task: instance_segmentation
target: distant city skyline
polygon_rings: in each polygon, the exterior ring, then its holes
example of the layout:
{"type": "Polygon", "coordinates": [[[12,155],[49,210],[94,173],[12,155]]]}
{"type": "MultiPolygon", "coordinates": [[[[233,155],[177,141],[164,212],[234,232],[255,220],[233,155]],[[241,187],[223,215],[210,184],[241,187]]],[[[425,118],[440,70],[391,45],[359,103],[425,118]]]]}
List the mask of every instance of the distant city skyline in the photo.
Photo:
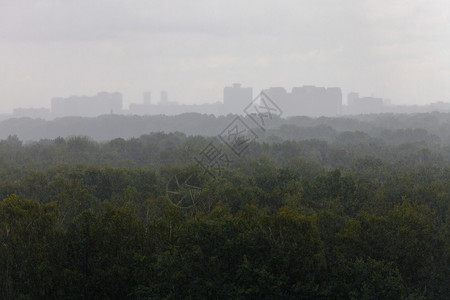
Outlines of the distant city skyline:
{"type": "Polygon", "coordinates": [[[187,104],[214,102],[221,99],[222,87],[232,82],[239,82],[258,91],[271,86],[295,87],[299,84],[341,88],[344,95],[355,90],[362,95],[389,98],[396,104],[424,104],[441,101],[450,102],[450,2],[442,0],[427,1],[423,0],[337,1],[333,0],[227,1],[194,0],[152,1],[141,0],[119,1],[89,0],[67,1],[22,0],[18,1],[0,1],[0,112],[7,113],[16,107],[49,107],[49,99],[55,96],[92,95],[100,91],[121,91],[125,106],[138,101],[146,90],[167,90],[172,98],[187,104]]]}
{"type": "MultiPolygon", "coordinates": [[[[123,109],[127,109],[136,104],[146,104],[157,105],[168,101],[168,90],[158,90],[146,89],[140,92],[136,92],[133,94],[140,95],[135,99],[127,100],[122,92],[116,89],[113,91],[108,92],[104,91],[97,91],[90,95],[83,94],[63,95],[53,96],[47,101],[46,105],[24,107],[20,106],[14,107],[8,112],[0,112],[0,114],[9,114],[18,109],[27,109],[31,108],[36,109],[52,109],[52,104],[55,99],[64,99],[79,98],[88,99],[94,97],[94,95],[104,93],[119,93],[121,96],[121,101],[123,109]]],[[[240,88],[243,84],[235,82],[218,89],[219,98],[204,102],[197,102],[189,103],[180,99],[175,99],[171,98],[169,102],[172,104],[187,105],[197,105],[221,103],[226,103],[225,97],[223,93],[224,90],[236,87],[240,88]]],[[[395,103],[395,101],[382,95],[377,95],[373,94],[362,96],[368,98],[376,98],[382,100],[384,104],[401,105],[417,105],[422,106],[440,102],[450,103],[450,101],[431,101],[427,103],[409,104],[395,103]]],[[[336,87],[341,91],[342,97],[342,105],[347,106],[349,103],[349,99],[355,94],[359,96],[364,94],[356,90],[352,90],[345,94],[340,87],[336,87]]],[[[254,90],[250,94],[279,89],[285,90],[285,92],[291,89],[288,87],[271,85],[270,87],[264,87],[259,90],[249,86],[243,89],[254,90]]],[[[315,85],[297,85],[290,87],[295,90],[301,87],[319,87],[315,85]]],[[[272,95],[276,97],[276,93],[272,95]]]]}
{"type": "MultiPolygon", "coordinates": [[[[93,117],[112,114],[117,115],[176,115],[194,112],[204,114],[212,114],[216,116],[232,114],[243,115],[248,114],[245,107],[257,99],[266,98],[277,106],[283,107],[280,111],[283,117],[303,116],[314,117],[335,117],[348,115],[390,113],[417,113],[437,111],[444,112],[450,112],[450,102],[435,102],[425,105],[398,105],[392,104],[390,99],[361,95],[356,92],[348,93],[346,97],[339,87],[322,87],[307,85],[293,87],[290,91],[284,87],[270,87],[254,93],[252,87],[243,86],[239,83],[233,83],[232,85],[223,87],[222,99],[213,103],[193,104],[184,104],[178,101],[171,101],[168,91],[162,90],[159,94],[159,99],[152,99],[152,92],[148,90],[142,93],[142,99],[128,106],[123,104],[123,95],[119,92],[107,92],[103,91],[91,96],[86,95],[65,97],[52,97],[50,108],[15,108],[12,114],[0,114],[0,119],[30,117],[50,120],[55,118],[72,116],[93,117]]],[[[266,108],[266,104],[259,102],[260,108],[266,108]]]]}
{"type": "MultiPolygon", "coordinates": [[[[111,91],[121,92],[123,102],[123,107],[126,109],[135,104],[143,102],[143,97],[151,100],[151,104],[156,104],[160,103],[161,93],[166,93],[170,92],[172,101],[182,105],[196,105],[211,104],[219,102],[223,102],[223,86],[213,93],[218,95],[216,99],[211,98],[204,101],[185,101],[182,93],[181,98],[175,98],[177,94],[163,89],[153,89],[147,88],[140,91],[133,91],[133,98],[127,97],[127,95],[118,89],[112,89],[111,91]]],[[[388,101],[393,105],[417,105],[421,106],[439,102],[450,103],[450,99],[424,101],[419,103],[402,103],[386,96],[373,93],[365,94],[355,89],[350,89],[346,92],[342,89],[343,100],[342,104],[347,106],[347,95],[354,93],[360,94],[368,97],[379,98],[388,101]]],[[[74,94],[59,95],[55,97],[54,95],[45,101],[41,101],[42,105],[22,106],[12,106],[9,111],[0,111],[0,114],[10,114],[16,109],[29,108],[42,109],[40,108],[51,109],[51,100],[54,98],[89,97],[100,92],[96,89],[93,93],[89,94],[84,93],[74,94]]],[[[274,85],[270,85],[270,87],[261,87],[259,90],[252,87],[254,92],[260,92],[275,87],[274,85]]],[[[318,86],[313,84],[297,85],[290,87],[295,88],[301,86],[318,86]]],[[[287,90],[291,88],[282,86],[287,90]]]]}

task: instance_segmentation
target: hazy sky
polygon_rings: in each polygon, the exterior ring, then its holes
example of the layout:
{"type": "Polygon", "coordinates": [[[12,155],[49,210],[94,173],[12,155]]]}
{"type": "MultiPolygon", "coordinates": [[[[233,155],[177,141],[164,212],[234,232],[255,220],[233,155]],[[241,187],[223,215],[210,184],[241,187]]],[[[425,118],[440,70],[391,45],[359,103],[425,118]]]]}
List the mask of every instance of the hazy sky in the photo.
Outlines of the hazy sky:
{"type": "Polygon", "coordinates": [[[46,0],[0,0],[0,112],[9,112],[15,107],[48,107],[53,96],[91,95],[101,91],[122,91],[125,104],[142,101],[142,91],[152,90],[152,101],[157,103],[161,89],[169,91],[169,100],[187,103],[196,103],[222,101],[223,86],[236,82],[253,87],[254,91],[273,86],[284,86],[290,90],[294,85],[341,86],[345,99],[348,92],[357,90],[363,97],[372,95],[392,99],[393,103],[422,104],[439,101],[450,102],[450,0],[413,0],[409,1],[377,0],[294,0],[260,1],[132,0],[46,0]]]}

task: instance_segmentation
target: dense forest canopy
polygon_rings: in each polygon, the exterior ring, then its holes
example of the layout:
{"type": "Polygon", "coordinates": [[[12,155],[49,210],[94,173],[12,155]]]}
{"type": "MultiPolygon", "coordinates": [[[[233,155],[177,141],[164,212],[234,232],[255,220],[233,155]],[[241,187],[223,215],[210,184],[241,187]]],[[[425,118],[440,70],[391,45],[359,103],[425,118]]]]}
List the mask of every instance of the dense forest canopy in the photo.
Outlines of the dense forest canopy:
{"type": "Polygon", "coordinates": [[[11,132],[0,143],[0,299],[52,298],[57,299],[243,299],[448,299],[450,295],[450,141],[449,114],[434,113],[417,115],[378,115],[349,118],[313,118],[300,117],[278,120],[268,131],[257,131],[259,137],[239,156],[228,153],[225,145],[218,145],[231,159],[211,177],[194,159],[232,118],[192,114],[175,117],[133,117],[107,116],[89,120],[63,119],[48,122],[26,119],[3,121],[0,132],[11,132]],[[84,137],[69,131],[82,125],[86,133],[84,137]],[[48,135],[44,139],[29,141],[46,131],[48,135]],[[105,128],[117,130],[109,140],[105,128]]]}

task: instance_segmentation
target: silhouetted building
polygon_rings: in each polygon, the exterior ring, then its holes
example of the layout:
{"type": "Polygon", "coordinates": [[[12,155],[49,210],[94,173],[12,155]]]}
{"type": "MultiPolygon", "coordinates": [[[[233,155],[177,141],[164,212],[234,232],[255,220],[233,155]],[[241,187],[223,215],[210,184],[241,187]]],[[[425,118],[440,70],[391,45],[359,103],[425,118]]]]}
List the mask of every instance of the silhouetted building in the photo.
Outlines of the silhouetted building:
{"type": "Polygon", "coordinates": [[[151,103],[151,92],[147,91],[149,92],[144,92],[143,95],[143,103],[146,105],[150,105],[151,103]]]}
{"type": "Polygon", "coordinates": [[[355,114],[360,114],[381,113],[385,111],[384,102],[382,98],[368,97],[362,97],[361,99],[357,93],[349,93],[347,97],[347,101],[348,105],[346,113],[355,114]]]}
{"type": "Polygon", "coordinates": [[[193,112],[210,114],[219,115],[221,111],[223,104],[218,102],[216,103],[210,103],[195,105],[181,105],[175,102],[167,102],[163,103],[153,104],[148,105],[142,104],[131,104],[130,106],[129,113],[136,115],[178,115],[184,113],[189,113],[193,112]]]}
{"type": "Polygon", "coordinates": [[[168,103],[168,95],[167,91],[163,90],[162,92],[161,90],[160,99],[160,103],[168,103]]]}
{"type": "Polygon", "coordinates": [[[49,119],[51,118],[51,114],[49,109],[43,108],[17,108],[13,110],[13,117],[18,118],[26,117],[33,118],[49,119]]]}
{"type": "Polygon", "coordinates": [[[292,94],[288,93],[287,92],[285,88],[281,87],[272,87],[266,90],[265,91],[265,92],[271,99],[273,101],[280,107],[283,112],[290,106],[293,101],[293,99],[292,94]]]}
{"type": "Polygon", "coordinates": [[[236,83],[229,87],[225,87],[223,97],[223,114],[233,113],[238,114],[242,114],[244,109],[248,104],[252,102],[253,94],[252,87],[245,88],[241,87],[241,84],[236,83]]]}
{"type": "Polygon", "coordinates": [[[342,102],[342,93],[340,88],[331,87],[331,88],[308,86],[301,87],[294,87],[291,93],[288,93],[283,87],[275,87],[265,90],[266,94],[284,111],[283,116],[335,116],[341,114],[342,102]]]}
{"type": "Polygon", "coordinates": [[[112,93],[102,92],[92,97],[84,96],[74,96],[66,98],[53,98],[51,101],[51,108],[53,116],[83,116],[92,117],[106,114],[121,113],[122,111],[122,95],[119,93],[112,93]]]}
{"type": "Polygon", "coordinates": [[[360,99],[359,98],[359,94],[354,92],[350,92],[347,97],[347,105],[350,107],[355,105],[356,100],[360,99]]]}

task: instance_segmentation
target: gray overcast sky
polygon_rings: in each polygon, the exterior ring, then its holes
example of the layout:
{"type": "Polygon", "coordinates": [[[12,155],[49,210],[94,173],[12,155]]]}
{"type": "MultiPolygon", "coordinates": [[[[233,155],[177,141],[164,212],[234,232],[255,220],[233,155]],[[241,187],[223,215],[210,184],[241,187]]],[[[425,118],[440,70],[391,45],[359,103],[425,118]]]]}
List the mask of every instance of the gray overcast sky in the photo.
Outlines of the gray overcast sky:
{"type": "Polygon", "coordinates": [[[300,0],[257,1],[181,0],[125,0],[52,0],[0,0],[0,112],[9,112],[15,107],[48,107],[53,96],[91,95],[101,91],[118,91],[123,93],[125,104],[142,101],[142,91],[152,90],[152,101],[157,103],[160,89],[169,91],[169,99],[185,103],[221,102],[223,86],[236,82],[253,87],[255,91],[272,86],[283,86],[289,89],[295,85],[340,86],[344,93],[356,91],[365,96],[372,95],[392,99],[393,103],[422,104],[439,101],[450,102],[450,1],[446,0],[300,0]]]}

